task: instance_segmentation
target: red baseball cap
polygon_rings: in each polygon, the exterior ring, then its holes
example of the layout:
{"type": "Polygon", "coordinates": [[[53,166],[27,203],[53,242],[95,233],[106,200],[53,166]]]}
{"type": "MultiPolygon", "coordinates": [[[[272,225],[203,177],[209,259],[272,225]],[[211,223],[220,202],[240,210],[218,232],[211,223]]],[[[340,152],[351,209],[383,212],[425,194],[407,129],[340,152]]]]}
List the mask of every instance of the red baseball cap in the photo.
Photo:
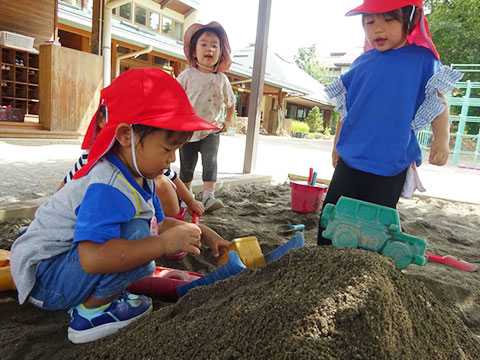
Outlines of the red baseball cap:
{"type": "MultiPolygon", "coordinates": [[[[152,68],[131,69],[123,73],[114,80],[112,84],[102,90],[99,106],[104,105],[106,109],[106,123],[94,141],[89,151],[87,164],[74,175],[74,179],[80,178],[86,174],[96,162],[110,150],[115,141],[115,132],[118,125],[122,123],[147,125],[153,127],[177,131],[192,131],[218,129],[215,125],[195,114],[194,110],[182,86],[169,74],[161,70],[152,68]]],[[[91,145],[96,127],[96,113],[90,123],[81,148],[86,149],[91,145]]]]}
{"type": "Polygon", "coordinates": [[[184,53],[187,59],[192,67],[196,67],[197,65],[196,59],[191,52],[191,49],[190,49],[192,37],[200,30],[205,29],[209,30],[215,33],[219,36],[221,45],[221,52],[219,60],[215,71],[224,72],[230,68],[232,62],[230,57],[231,51],[227,35],[223,27],[217,21],[213,21],[205,25],[199,23],[195,23],[190,26],[186,31],[184,35],[184,53]]]}
{"type": "MultiPolygon", "coordinates": [[[[421,9],[423,8],[423,0],[364,0],[363,4],[353,9],[346,13],[346,16],[351,16],[366,13],[386,13],[408,6],[414,6],[421,9]]],[[[433,52],[437,59],[440,58],[431,37],[428,23],[424,15],[423,11],[421,11],[421,17],[412,32],[408,35],[407,40],[410,44],[415,44],[426,48],[433,52]]],[[[366,40],[365,51],[371,50],[373,47],[366,40]]]]}

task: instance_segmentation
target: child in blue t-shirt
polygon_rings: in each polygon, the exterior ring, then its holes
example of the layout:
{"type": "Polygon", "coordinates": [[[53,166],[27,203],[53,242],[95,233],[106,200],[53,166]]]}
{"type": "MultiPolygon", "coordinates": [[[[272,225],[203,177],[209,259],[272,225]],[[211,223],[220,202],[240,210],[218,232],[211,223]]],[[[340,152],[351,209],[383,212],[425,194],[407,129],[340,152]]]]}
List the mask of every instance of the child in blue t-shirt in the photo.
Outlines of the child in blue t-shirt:
{"type": "MultiPolygon", "coordinates": [[[[449,125],[449,115],[443,94],[451,90],[462,74],[442,65],[429,33],[428,24],[422,11],[422,0],[402,1],[398,0],[386,1],[365,0],[362,5],[348,12],[346,16],[360,14],[366,37],[372,48],[356,59],[348,72],[325,88],[330,98],[335,98],[340,115],[332,155],[332,162],[335,169],[324,203],[336,203],[341,195],[395,208],[403,189],[406,196],[411,195],[415,189],[405,179],[418,179],[415,167],[421,165],[422,155],[415,133],[431,122],[433,133],[429,162],[435,165],[444,165],[448,159],[449,125]]],[[[332,244],[330,240],[322,237],[323,228],[319,223],[318,245],[332,244]]]]}
{"type": "MultiPolygon", "coordinates": [[[[199,256],[201,243],[210,247],[215,257],[230,244],[205,225],[196,225],[165,217],[155,190],[155,179],[175,161],[175,151],[197,130],[216,129],[214,125],[195,114],[183,89],[173,77],[158,69],[135,69],[123,73],[108,87],[101,92],[101,104],[105,106],[106,124],[97,136],[89,150],[87,163],[47,202],[38,209],[29,228],[12,246],[11,259],[11,270],[21,305],[27,300],[37,307],[48,310],[70,309],[69,340],[75,343],[85,343],[111,334],[152,310],[151,299],[145,296],[130,294],[124,290],[133,283],[153,273],[155,266],[153,259],[166,255],[185,251],[199,256]]],[[[93,124],[84,136],[87,142],[95,136],[93,124]]]]}

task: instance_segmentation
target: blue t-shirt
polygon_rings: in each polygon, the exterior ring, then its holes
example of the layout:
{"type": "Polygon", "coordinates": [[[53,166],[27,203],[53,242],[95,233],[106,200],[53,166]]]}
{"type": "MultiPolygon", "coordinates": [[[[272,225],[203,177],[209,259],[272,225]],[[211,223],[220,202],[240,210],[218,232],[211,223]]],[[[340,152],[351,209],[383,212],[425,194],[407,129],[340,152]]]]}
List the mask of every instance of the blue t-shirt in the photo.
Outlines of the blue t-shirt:
{"type": "MultiPolygon", "coordinates": [[[[94,183],[88,187],[82,202],[76,210],[77,216],[73,241],[74,243],[87,240],[102,243],[110,239],[119,238],[121,230],[121,225],[128,222],[136,216],[137,210],[128,197],[117,188],[103,183],[94,183]],[[101,218],[97,214],[102,214],[101,218]]],[[[107,160],[120,170],[136,200],[140,195],[147,203],[152,200],[158,222],[164,221],[164,214],[159,199],[155,193],[154,184],[151,189],[148,182],[144,181],[144,188],[140,187],[126,167],[112,151],[106,157],[107,160]]]]}
{"type": "Polygon", "coordinates": [[[349,72],[340,77],[346,91],[344,95],[346,115],[343,121],[336,148],[340,156],[350,168],[384,176],[396,176],[414,162],[421,163],[421,151],[411,124],[419,108],[425,100],[427,83],[440,69],[441,63],[428,49],[414,45],[410,45],[398,49],[381,52],[375,49],[365,53],[355,60],[349,72]]]}
{"type": "Polygon", "coordinates": [[[150,222],[155,215],[159,223],[165,218],[155,190],[154,180],[144,180],[144,188],[137,183],[126,167],[112,151],[105,157],[99,160],[88,174],[78,179],[69,181],[45,203],[40,206],[35,214],[35,218],[30,225],[26,233],[19,237],[12,246],[11,259],[11,272],[16,285],[20,304],[24,303],[35,284],[38,266],[42,261],[67,252],[79,242],[87,240],[101,243],[113,238],[120,238],[120,227],[135,217],[150,222]]]}

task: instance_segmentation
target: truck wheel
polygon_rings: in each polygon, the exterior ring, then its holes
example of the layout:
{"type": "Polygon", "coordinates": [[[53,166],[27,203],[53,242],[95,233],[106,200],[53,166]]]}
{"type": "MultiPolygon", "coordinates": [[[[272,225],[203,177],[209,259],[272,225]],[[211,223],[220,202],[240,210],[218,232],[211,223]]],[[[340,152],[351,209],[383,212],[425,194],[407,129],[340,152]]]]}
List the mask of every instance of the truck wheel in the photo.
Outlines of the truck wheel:
{"type": "Polygon", "coordinates": [[[340,248],[349,247],[354,248],[358,248],[359,243],[358,238],[354,230],[347,227],[342,226],[334,232],[332,240],[333,247],[340,248]]]}
{"type": "Polygon", "coordinates": [[[404,269],[411,263],[412,259],[412,253],[409,247],[405,244],[401,242],[397,241],[392,241],[386,245],[382,251],[382,254],[390,258],[394,261],[396,266],[400,269],[404,269]]]}

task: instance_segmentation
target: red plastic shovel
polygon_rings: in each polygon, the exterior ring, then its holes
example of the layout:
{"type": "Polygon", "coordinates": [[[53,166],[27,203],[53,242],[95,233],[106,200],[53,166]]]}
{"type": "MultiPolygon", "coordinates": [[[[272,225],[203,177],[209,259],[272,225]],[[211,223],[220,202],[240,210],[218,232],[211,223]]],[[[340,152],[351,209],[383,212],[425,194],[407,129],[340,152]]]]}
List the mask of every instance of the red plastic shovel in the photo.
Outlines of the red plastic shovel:
{"type": "Polygon", "coordinates": [[[445,264],[445,265],[450,266],[457,269],[465,271],[476,271],[478,267],[477,265],[471,264],[463,260],[462,260],[450,255],[443,256],[439,255],[435,255],[427,253],[425,253],[430,261],[433,261],[445,264]]]}

